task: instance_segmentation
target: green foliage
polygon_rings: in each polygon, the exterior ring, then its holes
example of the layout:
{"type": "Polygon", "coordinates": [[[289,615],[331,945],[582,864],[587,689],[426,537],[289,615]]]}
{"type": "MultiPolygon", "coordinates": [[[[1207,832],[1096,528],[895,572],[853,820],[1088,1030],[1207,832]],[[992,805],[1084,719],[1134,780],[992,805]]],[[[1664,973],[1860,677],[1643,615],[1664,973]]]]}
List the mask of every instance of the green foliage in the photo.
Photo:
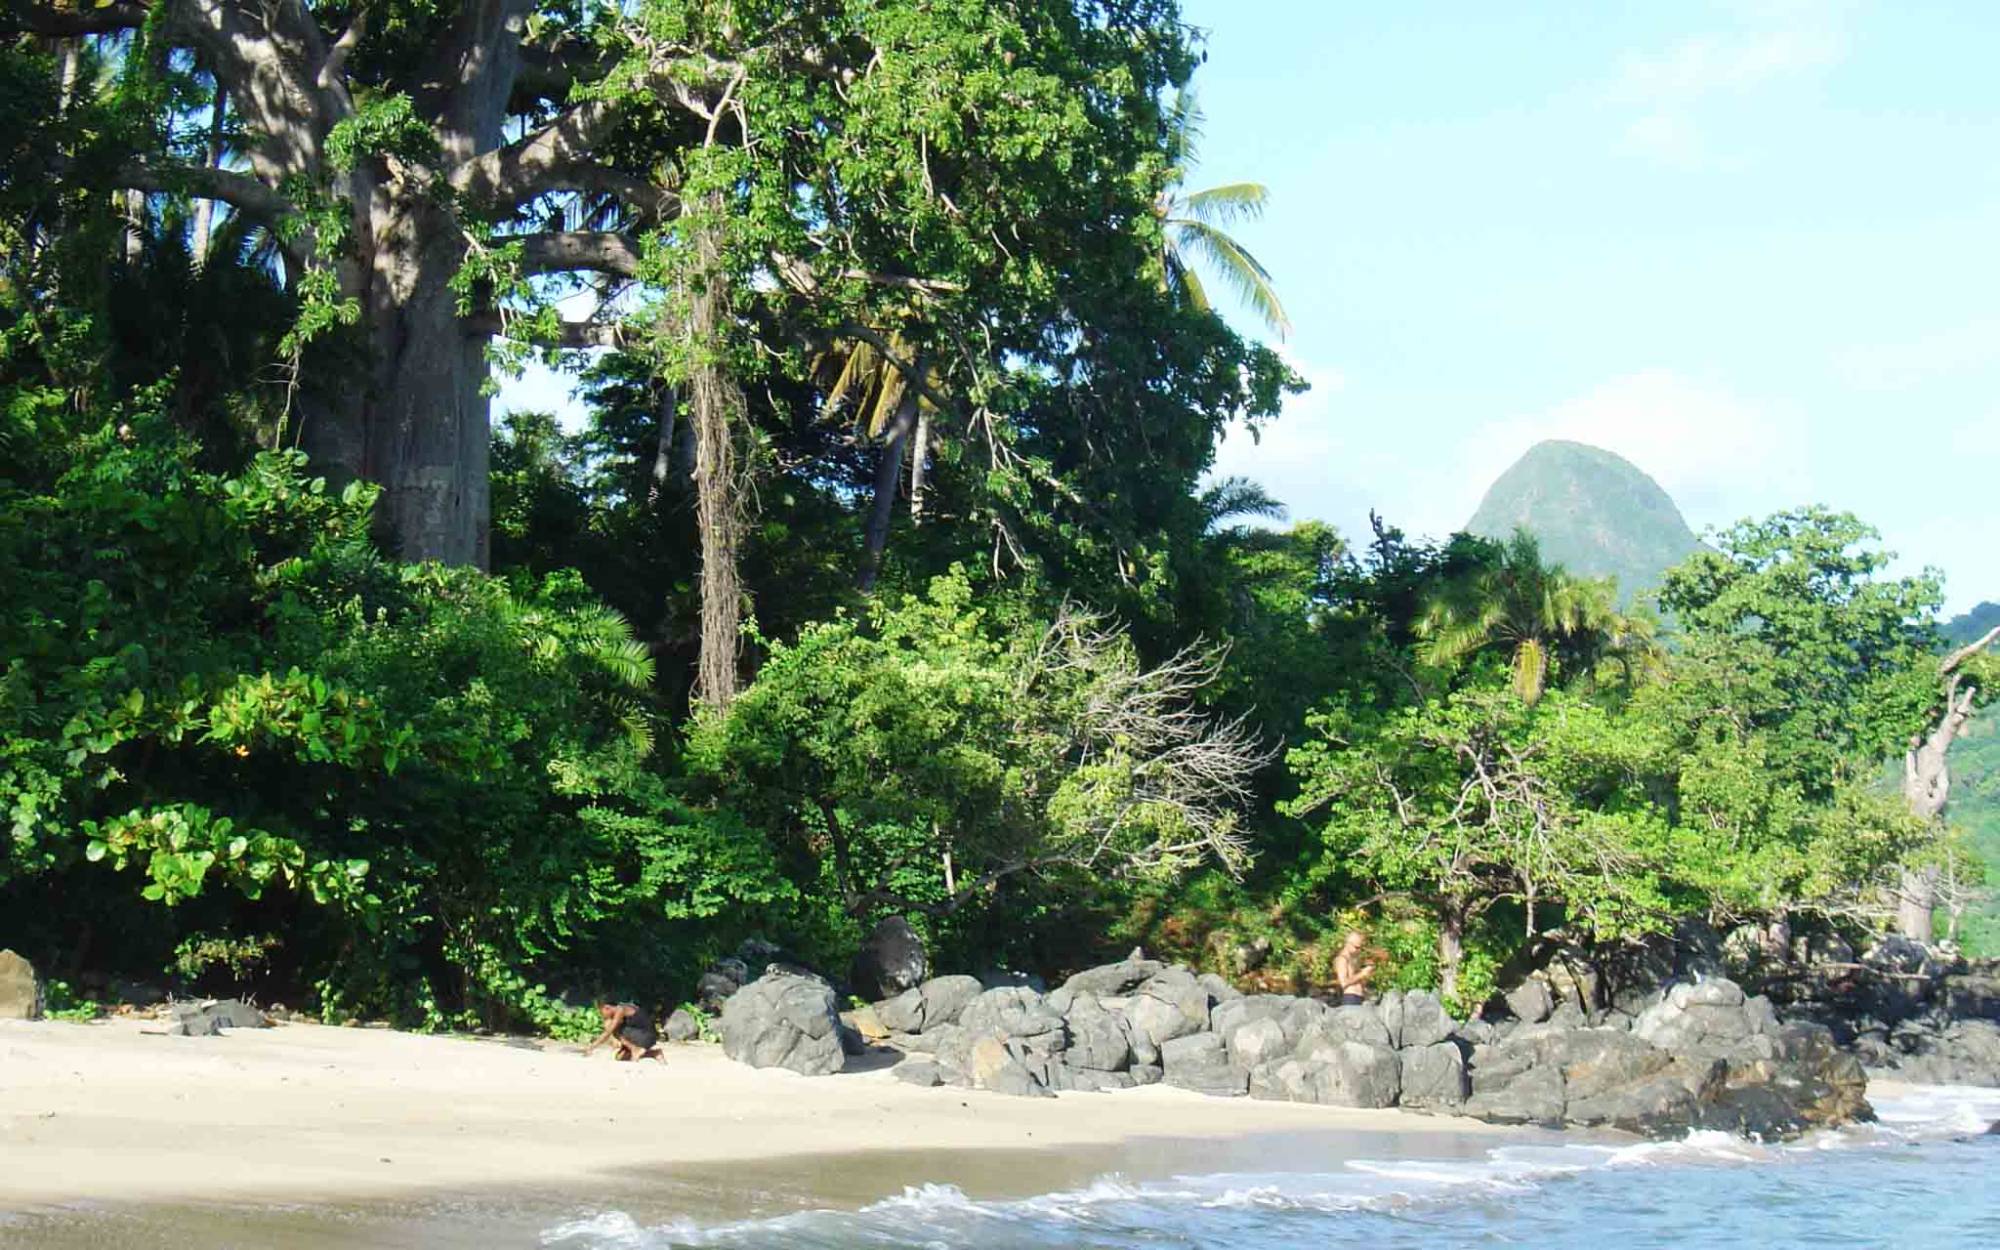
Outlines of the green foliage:
{"type": "Polygon", "coordinates": [[[1129,641],[1087,616],[1065,611],[1053,625],[1032,620],[1003,598],[977,605],[969,581],[957,573],[935,581],[928,597],[877,603],[865,623],[843,618],[808,628],[794,644],[774,644],[757,680],[722,717],[698,721],[686,749],[690,770],[704,790],[771,838],[799,890],[829,911],[827,937],[878,909],[915,910],[949,933],[1040,887],[1074,890],[1086,882],[1171,875],[1211,855],[1232,866],[1243,856],[1234,809],[1245,793],[1238,770],[1258,764],[1255,750],[1190,704],[1212,673],[1207,658],[1192,655],[1152,670],[1142,668],[1129,641]]]}
{"type": "Polygon", "coordinates": [[[103,1003],[80,994],[65,981],[51,978],[44,983],[44,1014],[46,1018],[71,1022],[88,1022],[108,1013],[103,1003]]]}
{"type": "MultiPolygon", "coordinates": [[[[214,917],[218,889],[237,897],[224,916],[249,908],[287,917],[288,946],[333,1012],[381,1013],[435,1025],[548,1017],[532,968],[589,976],[593,941],[647,920],[666,932],[778,898],[783,886],[730,831],[676,803],[650,763],[655,731],[646,703],[651,658],[571,574],[504,582],[464,570],[385,563],[369,543],[371,490],[326,491],[293,453],[263,453],[240,476],[204,472],[156,412],[132,406],[50,455],[36,476],[5,484],[0,576],[13,591],[0,616],[0,805],[8,824],[0,887],[18,898],[45,874],[114,873],[137,898],[214,917]]],[[[662,980],[677,959],[669,949],[624,975],[662,980]]]]}

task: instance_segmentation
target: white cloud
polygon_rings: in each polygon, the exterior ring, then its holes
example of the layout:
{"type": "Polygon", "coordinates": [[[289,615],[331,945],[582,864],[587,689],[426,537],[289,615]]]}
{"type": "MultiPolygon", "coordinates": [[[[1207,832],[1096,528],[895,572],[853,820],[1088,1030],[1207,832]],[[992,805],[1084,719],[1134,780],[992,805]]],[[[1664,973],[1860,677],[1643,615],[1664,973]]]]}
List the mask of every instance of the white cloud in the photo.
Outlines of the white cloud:
{"type": "Polygon", "coordinates": [[[1745,29],[1690,35],[1658,51],[1629,54],[1619,61],[1606,93],[1611,101],[1634,108],[1638,114],[1623,126],[1621,149],[1682,168],[1702,164],[1707,154],[1703,126],[1722,100],[1830,67],[1845,58],[1848,44],[1834,5],[1807,2],[1738,6],[1749,24],[1745,29]]]}

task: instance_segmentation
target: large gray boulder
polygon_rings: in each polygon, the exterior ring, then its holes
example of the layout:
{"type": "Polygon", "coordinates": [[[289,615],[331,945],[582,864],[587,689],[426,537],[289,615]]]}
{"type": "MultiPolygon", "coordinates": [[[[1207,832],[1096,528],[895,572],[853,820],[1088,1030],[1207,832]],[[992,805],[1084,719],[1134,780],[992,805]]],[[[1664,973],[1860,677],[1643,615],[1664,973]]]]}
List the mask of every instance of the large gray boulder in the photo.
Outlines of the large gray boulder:
{"type": "Polygon", "coordinates": [[[1221,1039],[1210,1033],[1198,1033],[1166,1040],[1160,1047],[1165,1084],[1217,1096],[1242,1096],[1248,1089],[1249,1073],[1232,1061],[1221,1039]]]}
{"type": "Polygon", "coordinates": [[[1302,1038],[1319,1037],[1339,1041],[1352,1041],[1383,1049],[1394,1049],[1391,1033],[1375,1005],[1362,1004],[1336,1007],[1324,1010],[1310,1018],[1302,1031],[1302,1038]]]}
{"type": "Polygon", "coordinates": [[[740,989],[724,1003],[718,1023],[726,1056],[757,1068],[780,1067],[807,1075],[825,1075],[840,1071],[846,1063],[833,987],[820,978],[775,970],[740,989]]]}
{"type": "Polygon", "coordinates": [[[932,979],[876,1005],[876,1014],[885,1027],[896,1033],[921,1034],[943,1025],[956,1023],[965,1006],[986,991],[978,979],[967,975],[950,975],[932,979]]]}
{"type": "Polygon", "coordinates": [[[0,950],[0,1019],[14,1019],[33,1020],[41,1018],[43,1011],[43,997],[41,984],[31,963],[24,957],[11,950],[0,950]]]}
{"type": "Polygon", "coordinates": [[[1258,1066],[1251,1074],[1250,1092],[1253,1097],[1347,1107],[1374,1108],[1393,1106],[1398,1100],[1401,1083],[1401,1063],[1396,1051],[1359,1042],[1322,1040],[1292,1056],[1258,1066]]]}
{"type": "Polygon", "coordinates": [[[1458,1026],[1438,997],[1427,991],[1418,990],[1406,993],[1402,996],[1400,1029],[1395,1040],[1398,1047],[1409,1048],[1429,1047],[1445,1041],[1452,1036],[1458,1026]]]}
{"type": "Polygon", "coordinates": [[[1124,1019],[1102,1005],[1097,996],[1088,992],[1073,993],[1065,1020],[1069,1041],[1063,1061],[1070,1067],[1105,1073],[1123,1072],[1134,1059],[1124,1019]]]}
{"type": "Polygon", "coordinates": [[[1943,979],[1943,1001],[1948,1015],[1956,1019],[1980,1019],[2000,1022],[2000,972],[1984,972],[1949,976],[1943,979]]]}
{"type": "Polygon", "coordinates": [[[1899,1077],[1913,1082],[2000,1087],[2000,1024],[1984,1019],[1957,1020],[1941,1031],[1900,1039],[1908,1051],[1890,1051],[1883,1059],[1899,1077]]]}
{"type": "Polygon", "coordinates": [[[919,986],[929,974],[929,960],[923,941],[906,919],[900,915],[886,917],[877,924],[858,950],[851,966],[849,978],[856,995],[869,1000],[891,998],[919,986]]]}
{"type": "Polygon", "coordinates": [[[1062,1017],[1050,1009],[1042,995],[1027,987],[1002,987],[984,991],[968,1003],[959,1014],[957,1025],[970,1037],[992,1036],[1005,1040],[1017,1040],[1036,1053],[1047,1056],[1055,1055],[1066,1049],[1068,1043],[1066,1026],[1062,1017]]]}
{"type": "Polygon", "coordinates": [[[1458,1044],[1447,1040],[1430,1044],[1404,1047],[1400,1052],[1400,1104],[1411,1107],[1454,1110],[1462,1106],[1469,1094],[1469,1083],[1464,1052],[1458,1044]]]}
{"type": "Polygon", "coordinates": [[[1553,994],[1547,982],[1539,978],[1530,978],[1505,994],[1505,1001],[1510,1012],[1520,1021],[1527,1024],[1536,1024],[1547,1020],[1553,1013],[1556,1005],[1553,994]]]}
{"type": "Polygon", "coordinates": [[[1207,1030],[1213,999],[1209,990],[1186,968],[1170,967],[1155,975],[1138,987],[1123,1009],[1138,1048],[1137,1038],[1142,1036],[1156,1048],[1173,1039],[1207,1030]]]}
{"type": "Polygon", "coordinates": [[[1054,1095],[1043,1075],[1034,1069],[1015,1044],[989,1034],[975,1038],[968,1046],[963,1070],[973,1087],[1013,1096],[1050,1097],[1054,1095]]]}
{"type": "Polygon", "coordinates": [[[1157,961],[1139,958],[1135,955],[1113,964],[1103,965],[1079,972],[1067,979],[1057,992],[1089,992],[1101,998],[1123,996],[1165,970],[1165,965],[1157,961]]]}
{"type": "Polygon", "coordinates": [[[1464,1108],[1467,1115],[1501,1124],[1535,1124],[1558,1128],[1564,1119],[1565,1097],[1561,1072],[1554,1066],[1536,1063],[1534,1055],[1525,1048],[1481,1046],[1474,1049],[1469,1095],[1464,1108]]]}

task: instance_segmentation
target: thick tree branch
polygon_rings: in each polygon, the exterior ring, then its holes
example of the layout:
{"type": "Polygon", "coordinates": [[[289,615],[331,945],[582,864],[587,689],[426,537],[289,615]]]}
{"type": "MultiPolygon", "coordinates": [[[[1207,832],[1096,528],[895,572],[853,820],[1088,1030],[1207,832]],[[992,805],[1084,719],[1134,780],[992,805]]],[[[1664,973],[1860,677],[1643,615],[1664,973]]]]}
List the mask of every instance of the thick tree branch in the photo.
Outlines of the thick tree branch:
{"type": "Polygon", "coordinates": [[[2000,626],[1996,626],[1981,638],[1948,655],[1940,664],[1940,675],[1951,676],[1968,660],[2000,641],[2000,626]]]}
{"type": "MultiPolygon", "coordinates": [[[[611,321],[583,321],[579,322],[563,322],[556,333],[553,345],[564,349],[619,348],[627,344],[627,336],[623,323],[611,321]]],[[[542,339],[522,334],[512,334],[509,320],[495,311],[490,310],[465,318],[462,324],[468,334],[480,337],[503,336],[522,342],[545,343],[542,339]]]]}
{"type": "Polygon", "coordinates": [[[524,272],[531,274],[576,271],[595,271],[629,278],[637,276],[641,256],[637,240],[630,235],[612,231],[551,231],[521,236],[524,272]]]}
{"type": "Polygon", "coordinates": [[[616,106],[605,100],[587,100],[566,109],[546,125],[515,142],[461,162],[447,176],[454,190],[490,205],[511,208],[561,185],[564,173],[589,164],[593,148],[612,124],[616,106]]]}
{"type": "Polygon", "coordinates": [[[115,176],[116,184],[122,188],[152,193],[185,193],[193,197],[226,203],[269,224],[298,211],[288,199],[256,178],[221,168],[179,165],[154,165],[135,163],[121,168],[115,176]]]}

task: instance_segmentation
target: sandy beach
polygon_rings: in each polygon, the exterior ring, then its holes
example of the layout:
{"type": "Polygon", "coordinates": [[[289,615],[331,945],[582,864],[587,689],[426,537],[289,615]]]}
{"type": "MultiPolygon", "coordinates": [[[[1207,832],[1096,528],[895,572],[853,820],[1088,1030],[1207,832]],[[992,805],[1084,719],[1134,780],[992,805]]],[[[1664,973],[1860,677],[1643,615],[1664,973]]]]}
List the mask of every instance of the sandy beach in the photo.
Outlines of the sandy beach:
{"type": "Polygon", "coordinates": [[[1166,1087],[1024,1100],[979,1091],[920,1089],[895,1080],[885,1055],[852,1061],[857,1070],[822,1079],[749,1069],[707,1045],[668,1046],[668,1063],[621,1064],[562,1046],[295,1024],[201,1039],[160,1036],[155,1022],[123,1019],[86,1024],[0,1021],[0,1208],[18,1212],[84,1203],[329,1202],[429,1193],[632,1184],[645,1178],[714,1176],[718,1165],[746,1164],[801,1175],[804,1189],[851,1186],[858,1201],[894,1183],[980,1171],[967,1160],[1059,1150],[1078,1159],[1153,1155],[1163,1167],[1190,1153],[1212,1157],[1219,1143],[1287,1134],[1333,1150],[1341,1137],[1490,1135],[1504,1131],[1458,1119],[1207,1097],[1166,1087]],[[838,1158],[843,1167],[800,1169],[801,1161],[838,1158]]]}

